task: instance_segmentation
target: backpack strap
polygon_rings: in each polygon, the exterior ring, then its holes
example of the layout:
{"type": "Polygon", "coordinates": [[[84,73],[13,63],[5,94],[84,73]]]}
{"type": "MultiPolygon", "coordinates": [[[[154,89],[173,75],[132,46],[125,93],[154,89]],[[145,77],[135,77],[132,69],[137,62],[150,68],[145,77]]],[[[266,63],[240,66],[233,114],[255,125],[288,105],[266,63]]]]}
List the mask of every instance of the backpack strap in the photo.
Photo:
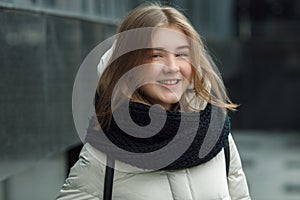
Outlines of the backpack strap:
{"type": "Polygon", "coordinates": [[[224,151],[225,157],[226,169],[226,173],[227,177],[228,177],[230,165],[230,150],[228,136],[227,139],[225,141],[224,151]]]}
{"type": "Polygon", "coordinates": [[[114,169],[115,161],[111,159],[107,156],[107,160],[106,167],[104,183],[103,200],[111,200],[112,198],[113,181],[114,177],[114,169]],[[111,165],[112,167],[112,168],[110,167],[111,165]]]}

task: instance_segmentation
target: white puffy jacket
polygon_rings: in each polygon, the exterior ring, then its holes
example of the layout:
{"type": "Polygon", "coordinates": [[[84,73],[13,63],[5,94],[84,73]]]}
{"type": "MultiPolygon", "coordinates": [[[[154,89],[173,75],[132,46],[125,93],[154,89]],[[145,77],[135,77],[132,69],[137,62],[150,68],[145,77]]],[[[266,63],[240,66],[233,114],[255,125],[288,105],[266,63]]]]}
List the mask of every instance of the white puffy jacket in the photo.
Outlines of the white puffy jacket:
{"type": "MultiPolygon", "coordinates": [[[[231,200],[250,200],[246,179],[241,164],[240,158],[235,144],[231,135],[229,135],[230,153],[230,165],[228,177],[226,179],[226,169],[224,152],[222,151],[215,157],[208,162],[198,166],[182,170],[170,171],[153,171],[140,169],[116,160],[112,199],[115,200],[231,200]]],[[[98,200],[102,199],[104,182],[106,157],[103,153],[92,147],[90,144],[86,143],[81,151],[79,160],[73,167],[60,192],[57,200],[98,200]]]]}

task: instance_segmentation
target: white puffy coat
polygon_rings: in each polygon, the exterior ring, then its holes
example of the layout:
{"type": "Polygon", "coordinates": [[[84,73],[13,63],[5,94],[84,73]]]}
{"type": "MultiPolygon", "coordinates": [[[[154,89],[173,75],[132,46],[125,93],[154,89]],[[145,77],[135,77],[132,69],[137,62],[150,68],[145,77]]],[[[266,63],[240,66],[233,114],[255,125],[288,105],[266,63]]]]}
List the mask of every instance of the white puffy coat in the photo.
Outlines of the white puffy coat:
{"type": "MultiPolygon", "coordinates": [[[[230,166],[228,178],[226,178],[226,169],[224,152],[222,151],[215,157],[208,162],[198,166],[181,170],[169,171],[153,171],[140,169],[116,160],[112,200],[117,200],[231,200],[246,200],[250,199],[246,179],[241,164],[240,158],[235,144],[231,135],[229,135],[230,153],[230,166]]],[[[92,147],[90,144],[86,143],[81,151],[79,160],[73,167],[60,192],[57,200],[98,200],[102,199],[104,182],[106,157],[103,153],[92,147]]]]}

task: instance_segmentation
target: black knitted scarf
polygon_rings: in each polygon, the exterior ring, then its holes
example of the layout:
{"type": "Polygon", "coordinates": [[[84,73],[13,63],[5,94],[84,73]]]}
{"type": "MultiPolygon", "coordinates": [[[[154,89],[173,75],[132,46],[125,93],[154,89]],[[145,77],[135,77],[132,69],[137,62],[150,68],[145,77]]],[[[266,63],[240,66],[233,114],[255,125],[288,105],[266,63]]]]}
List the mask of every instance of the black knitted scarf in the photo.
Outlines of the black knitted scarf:
{"type": "MultiPolygon", "coordinates": [[[[151,117],[155,118],[159,115],[166,114],[166,120],[161,130],[149,129],[157,133],[148,138],[135,137],[121,130],[113,118],[109,130],[100,131],[94,127],[99,127],[96,117],[90,119],[89,126],[87,130],[86,141],[94,147],[102,152],[106,153],[110,158],[124,162],[143,169],[166,170],[175,170],[193,167],[209,161],[219,153],[226,143],[230,129],[230,123],[229,118],[226,114],[217,119],[222,121],[220,129],[211,126],[215,126],[211,122],[212,117],[213,109],[214,108],[211,104],[207,104],[206,108],[202,111],[198,112],[185,112],[165,111],[161,108],[156,107],[151,109],[151,117]],[[203,157],[199,156],[199,152],[202,147],[210,150],[203,157]],[[212,137],[214,133],[217,141],[205,143],[204,141],[212,137]],[[163,148],[169,146],[172,147],[166,151],[158,152],[163,148]],[[180,148],[185,150],[179,155],[175,155],[180,148]],[[120,152],[118,148],[124,150],[120,152]],[[167,164],[160,166],[163,163],[167,164]],[[210,148],[207,144],[211,145],[210,148]],[[174,159],[170,158],[174,156],[174,159]]],[[[149,114],[150,106],[134,102],[129,102],[129,111],[132,121],[142,128],[148,125],[151,121],[149,114]]],[[[122,123],[126,125],[126,120],[122,123]]],[[[133,129],[130,131],[138,131],[133,129]]]]}

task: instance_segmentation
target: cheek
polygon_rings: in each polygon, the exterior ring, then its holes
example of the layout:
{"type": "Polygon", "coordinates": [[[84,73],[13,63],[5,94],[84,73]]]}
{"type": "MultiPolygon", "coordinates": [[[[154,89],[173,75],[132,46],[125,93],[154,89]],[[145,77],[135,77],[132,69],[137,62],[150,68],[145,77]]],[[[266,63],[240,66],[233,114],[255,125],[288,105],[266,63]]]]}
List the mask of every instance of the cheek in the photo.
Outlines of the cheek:
{"type": "Polygon", "coordinates": [[[154,64],[149,66],[144,70],[143,71],[143,76],[148,78],[145,78],[145,80],[147,80],[151,82],[151,81],[155,81],[158,76],[162,73],[162,67],[154,64]]]}
{"type": "Polygon", "coordinates": [[[184,77],[190,82],[191,81],[192,73],[192,66],[189,64],[184,65],[181,69],[181,72],[184,77]]]}
{"type": "Polygon", "coordinates": [[[159,70],[158,72],[157,67],[150,65],[142,67],[141,68],[139,71],[138,75],[139,79],[143,84],[150,83],[155,81],[157,76],[159,75],[159,70]]]}

